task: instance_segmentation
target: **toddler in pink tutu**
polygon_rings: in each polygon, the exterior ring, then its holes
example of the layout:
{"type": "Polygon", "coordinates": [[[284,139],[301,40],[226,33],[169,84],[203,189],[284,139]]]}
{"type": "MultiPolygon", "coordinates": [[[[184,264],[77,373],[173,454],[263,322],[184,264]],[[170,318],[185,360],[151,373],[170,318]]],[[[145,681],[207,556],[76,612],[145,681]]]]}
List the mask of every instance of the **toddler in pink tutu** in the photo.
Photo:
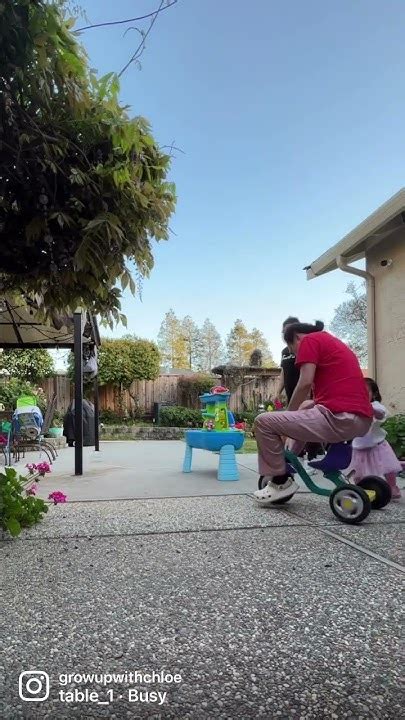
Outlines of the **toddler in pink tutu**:
{"type": "Polygon", "coordinates": [[[397,476],[402,470],[402,466],[386,439],[386,431],[380,426],[388,416],[386,408],[381,403],[381,397],[377,382],[367,377],[365,381],[368,388],[370,401],[374,412],[374,418],[370,429],[365,436],[355,438],[352,443],[352,461],[346,473],[355,472],[355,481],[361,480],[364,476],[373,475],[384,477],[391,488],[392,500],[401,498],[401,492],[397,484],[397,476]]]}

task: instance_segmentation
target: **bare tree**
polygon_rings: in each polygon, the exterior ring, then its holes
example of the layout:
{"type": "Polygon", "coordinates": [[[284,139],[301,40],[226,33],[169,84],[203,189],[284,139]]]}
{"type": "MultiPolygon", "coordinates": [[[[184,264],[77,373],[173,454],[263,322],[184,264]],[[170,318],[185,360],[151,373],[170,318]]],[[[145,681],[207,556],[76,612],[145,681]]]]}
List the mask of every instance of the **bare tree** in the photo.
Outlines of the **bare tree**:
{"type": "Polygon", "coordinates": [[[347,287],[346,292],[351,298],[342,302],[336,309],[330,327],[331,331],[341,339],[346,342],[357,355],[361,363],[367,364],[367,297],[364,284],[358,287],[354,282],[350,282],[347,287]]]}

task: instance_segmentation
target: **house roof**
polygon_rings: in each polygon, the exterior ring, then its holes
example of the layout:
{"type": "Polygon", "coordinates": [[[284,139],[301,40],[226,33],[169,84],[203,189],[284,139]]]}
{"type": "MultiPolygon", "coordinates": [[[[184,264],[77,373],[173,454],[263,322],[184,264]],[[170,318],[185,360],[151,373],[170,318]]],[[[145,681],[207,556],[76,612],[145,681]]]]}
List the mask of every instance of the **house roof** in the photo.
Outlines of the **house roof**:
{"type": "Polygon", "coordinates": [[[340,241],[308,266],[303,269],[307,271],[307,279],[311,279],[334,270],[338,268],[337,258],[343,257],[346,262],[351,263],[364,258],[367,250],[384,240],[398,228],[405,225],[405,187],[399,191],[340,241]]]}
{"type": "MultiPolygon", "coordinates": [[[[21,300],[8,296],[0,297],[0,348],[8,349],[19,348],[72,348],[74,344],[74,333],[73,316],[55,317],[53,322],[46,322],[40,318],[34,308],[30,307],[21,300]]],[[[96,318],[83,311],[83,343],[93,343],[100,346],[100,337],[96,318]]]]}

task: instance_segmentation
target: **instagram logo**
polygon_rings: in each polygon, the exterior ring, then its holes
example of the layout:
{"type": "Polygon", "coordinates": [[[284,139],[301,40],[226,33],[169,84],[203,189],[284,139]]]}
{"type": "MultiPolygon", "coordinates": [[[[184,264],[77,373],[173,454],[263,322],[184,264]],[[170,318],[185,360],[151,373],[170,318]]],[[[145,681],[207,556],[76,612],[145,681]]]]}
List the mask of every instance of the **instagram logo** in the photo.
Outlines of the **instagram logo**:
{"type": "Polygon", "coordinates": [[[20,674],[19,679],[19,695],[22,700],[28,702],[43,702],[47,700],[49,696],[49,676],[46,672],[33,670],[34,671],[25,671],[20,674]]]}

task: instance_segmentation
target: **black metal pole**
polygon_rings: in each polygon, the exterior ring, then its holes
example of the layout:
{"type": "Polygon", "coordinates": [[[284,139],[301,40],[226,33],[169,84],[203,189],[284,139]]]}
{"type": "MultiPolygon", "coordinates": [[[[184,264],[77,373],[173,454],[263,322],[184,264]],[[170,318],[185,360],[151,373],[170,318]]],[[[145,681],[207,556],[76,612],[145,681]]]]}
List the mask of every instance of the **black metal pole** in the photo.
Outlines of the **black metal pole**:
{"type": "Polygon", "coordinates": [[[94,381],[94,417],[95,429],[94,427],[95,433],[95,451],[100,451],[99,440],[99,391],[98,378],[96,377],[94,381]]]}
{"type": "Polygon", "coordinates": [[[79,476],[83,474],[83,341],[82,312],[78,311],[74,313],[74,351],[75,373],[75,407],[74,416],[75,438],[75,475],[79,476]]]}

